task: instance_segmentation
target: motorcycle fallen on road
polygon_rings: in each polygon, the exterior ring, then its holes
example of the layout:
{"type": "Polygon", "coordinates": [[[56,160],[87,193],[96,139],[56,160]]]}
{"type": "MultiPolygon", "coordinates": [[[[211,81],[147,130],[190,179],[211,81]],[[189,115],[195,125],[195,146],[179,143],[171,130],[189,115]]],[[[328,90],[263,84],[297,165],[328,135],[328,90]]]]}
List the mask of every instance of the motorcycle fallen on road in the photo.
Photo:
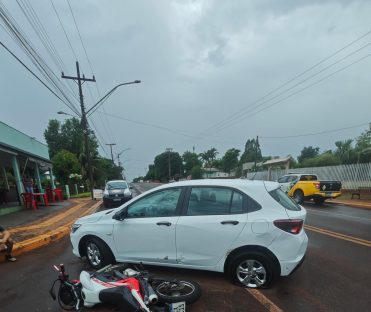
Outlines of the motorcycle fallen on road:
{"type": "Polygon", "coordinates": [[[118,307],[120,311],[131,312],[143,311],[148,312],[154,311],[169,312],[171,311],[182,312],[186,310],[186,305],[195,302],[201,295],[201,288],[198,283],[190,280],[154,277],[147,271],[136,267],[131,268],[126,265],[109,265],[95,272],[81,271],[79,280],[70,280],[63,264],[53,266],[58,272],[58,277],[53,283],[49,292],[53,299],[58,301],[61,308],[65,310],[74,310],[78,312],[82,312],[84,307],[92,307],[97,304],[102,303],[107,303],[112,304],[118,307]],[[57,282],[59,282],[58,294],[55,293],[54,288],[57,282]]]}

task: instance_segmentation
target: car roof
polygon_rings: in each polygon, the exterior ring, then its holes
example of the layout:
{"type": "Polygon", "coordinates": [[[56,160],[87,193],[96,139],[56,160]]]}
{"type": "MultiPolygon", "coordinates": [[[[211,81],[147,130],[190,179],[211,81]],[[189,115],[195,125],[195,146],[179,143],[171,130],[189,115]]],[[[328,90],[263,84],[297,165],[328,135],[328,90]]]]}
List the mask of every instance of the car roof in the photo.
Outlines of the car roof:
{"type": "Polygon", "coordinates": [[[259,187],[258,188],[264,187],[270,190],[277,188],[278,185],[277,182],[257,180],[237,179],[202,179],[198,180],[188,180],[184,181],[174,182],[170,184],[164,184],[158,188],[163,188],[181,186],[226,186],[240,188],[242,189],[259,187]]]}
{"type": "Polygon", "coordinates": [[[123,182],[127,183],[127,181],[125,180],[111,180],[106,182],[107,184],[113,182],[123,182]]]}

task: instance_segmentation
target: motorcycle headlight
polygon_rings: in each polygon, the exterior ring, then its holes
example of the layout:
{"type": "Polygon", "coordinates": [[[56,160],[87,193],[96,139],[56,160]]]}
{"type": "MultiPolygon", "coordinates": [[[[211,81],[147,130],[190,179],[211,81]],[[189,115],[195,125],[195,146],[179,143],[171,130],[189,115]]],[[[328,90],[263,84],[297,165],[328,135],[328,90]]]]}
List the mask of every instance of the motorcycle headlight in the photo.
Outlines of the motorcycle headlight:
{"type": "Polygon", "coordinates": [[[79,227],[80,229],[81,225],[82,224],[73,224],[71,227],[71,232],[74,233],[78,230],[79,227]]]}

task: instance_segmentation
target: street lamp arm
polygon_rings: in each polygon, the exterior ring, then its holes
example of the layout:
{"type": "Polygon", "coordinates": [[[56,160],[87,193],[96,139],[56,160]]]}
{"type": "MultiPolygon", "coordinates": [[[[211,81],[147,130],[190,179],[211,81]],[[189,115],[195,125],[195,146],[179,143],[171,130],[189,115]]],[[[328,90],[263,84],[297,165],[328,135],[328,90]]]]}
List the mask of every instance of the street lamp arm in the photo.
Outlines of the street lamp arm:
{"type": "Polygon", "coordinates": [[[122,86],[132,84],[141,83],[141,81],[139,80],[135,80],[135,81],[123,83],[119,84],[113,88],[108,92],[95,104],[86,112],[87,117],[88,116],[95,112],[103,103],[113,92],[115,92],[116,89],[122,86]]]}

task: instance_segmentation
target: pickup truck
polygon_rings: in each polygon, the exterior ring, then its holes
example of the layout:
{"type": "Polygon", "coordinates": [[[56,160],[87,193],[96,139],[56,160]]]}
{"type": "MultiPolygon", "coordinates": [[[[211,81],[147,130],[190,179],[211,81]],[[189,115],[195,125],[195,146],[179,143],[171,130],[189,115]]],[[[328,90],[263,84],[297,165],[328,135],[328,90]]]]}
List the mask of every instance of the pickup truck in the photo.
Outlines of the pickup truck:
{"type": "Polygon", "coordinates": [[[280,185],[281,189],[294,199],[297,203],[301,204],[305,200],[309,200],[313,199],[316,204],[321,204],[327,199],[331,198],[335,198],[341,195],[341,181],[318,181],[317,175],[311,174],[289,174],[279,178],[277,181],[280,185]]]}

